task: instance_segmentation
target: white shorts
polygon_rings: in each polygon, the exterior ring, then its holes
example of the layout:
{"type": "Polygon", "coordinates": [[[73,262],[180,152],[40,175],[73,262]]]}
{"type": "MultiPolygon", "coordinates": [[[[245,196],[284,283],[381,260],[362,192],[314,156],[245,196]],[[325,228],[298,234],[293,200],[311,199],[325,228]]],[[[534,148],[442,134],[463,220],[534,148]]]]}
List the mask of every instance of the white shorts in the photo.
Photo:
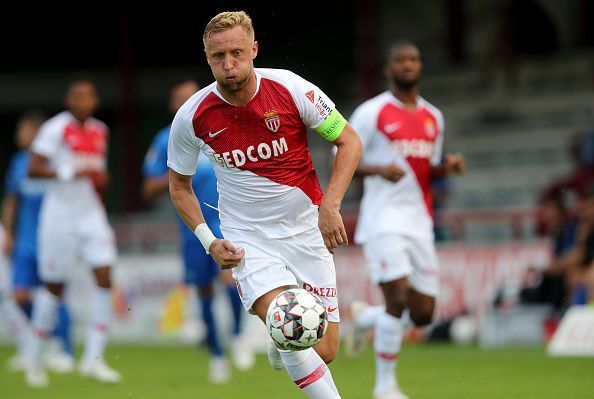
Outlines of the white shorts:
{"type": "Polygon", "coordinates": [[[75,218],[68,220],[53,218],[49,215],[42,215],[39,231],[39,270],[42,281],[52,283],[62,282],[66,280],[70,270],[81,260],[92,268],[103,266],[114,266],[117,260],[117,250],[113,231],[104,212],[91,212],[82,218],[75,218]]]}
{"type": "Polygon", "coordinates": [[[242,302],[246,310],[251,312],[253,304],[259,297],[276,288],[284,286],[291,286],[300,287],[318,294],[323,301],[327,311],[329,321],[338,322],[339,316],[335,269],[332,255],[328,251],[324,244],[320,231],[316,228],[291,237],[272,239],[265,238],[261,233],[243,230],[222,229],[223,236],[235,245],[245,250],[245,256],[237,267],[232,270],[242,302]]]}
{"type": "Polygon", "coordinates": [[[398,234],[388,234],[370,240],[363,245],[363,250],[367,260],[372,280],[376,283],[390,282],[407,276],[411,288],[423,294],[436,297],[439,290],[439,264],[433,239],[426,239],[398,234]]]}

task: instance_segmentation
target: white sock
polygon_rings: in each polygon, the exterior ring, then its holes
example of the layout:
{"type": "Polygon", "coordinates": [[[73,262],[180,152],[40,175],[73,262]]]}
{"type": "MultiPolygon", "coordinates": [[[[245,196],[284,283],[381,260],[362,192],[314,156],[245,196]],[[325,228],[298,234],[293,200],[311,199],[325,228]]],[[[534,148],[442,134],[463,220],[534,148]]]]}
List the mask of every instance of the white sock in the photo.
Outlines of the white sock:
{"type": "Polygon", "coordinates": [[[397,358],[400,351],[403,335],[403,330],[402,323],[400,319],[384,312],[378,318],[376,323],[374,344],[376,360],[376,379],[374,392],[382,392],[392,387],[396,387],[396,372],[397,358]]]}
{"type": "Polygon", "coordinates": [[[28,359],[34,363],[39,363],[41,356],[41,350],[44,343],[50,336],[55,326],[57,318],[57,314],[60,303],[60,298],[52,294],[46,289],[42,287],[39,291],[34,300],[31,325],[33,332],[31,335],[31,340],[26,351],[28,359]]]}
{"type": "Polygon", "coordinates": [[[109,328],[112,316],[112,300],[111,289],[107,288],[97,288],[92,300],[90,311],[91,316],[85,343],[85,348],[83,358],[83,362],[101,359],[103,359],[107,338],[109,328]]]}
{"type": "Polygon", "coordinates": [[[368,306],[360,312],[357,316],[356,322],[358,327],[369,328],[373,327],[376,323],[377,319],[379,315],[385,312],[385,306],[368,306]]]}
{"type": "Polygon", "coordinates": [[[311,348],[301,351],[295,351],[279,350],[283,363],[288,374],[298,387],[311,399],[340,399],[340,396],[332,378],[330,371],[327,366],[318,354],[311,348]]]}
{"type": "Polygon", "coordinates": [[[26,316],[17,304],[10,298],[6,292],[1,292],[0,295],[1,309],[11,334],[14,337],[18,353],[21,355],[25,355],[25,350],[31,338],[31,331],[29,323],[26,316]]]}

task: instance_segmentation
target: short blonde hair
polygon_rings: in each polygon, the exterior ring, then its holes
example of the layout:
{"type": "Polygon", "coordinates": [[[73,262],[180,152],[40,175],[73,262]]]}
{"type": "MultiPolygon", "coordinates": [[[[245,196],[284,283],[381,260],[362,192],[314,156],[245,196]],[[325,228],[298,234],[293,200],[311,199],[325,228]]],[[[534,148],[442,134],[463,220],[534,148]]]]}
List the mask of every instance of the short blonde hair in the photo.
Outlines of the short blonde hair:
{"type": "Polygon", "coordinates": [[[206,40],[214,33],[221,32],[232,28],[236,26],[242,26],[253,41],[254,39],[254,30],[251,18],[245,11],[234,11],[232,12],[222,12],[213,17],[206,26],[203,36],[203,43],[206,44],[206,40]]]}

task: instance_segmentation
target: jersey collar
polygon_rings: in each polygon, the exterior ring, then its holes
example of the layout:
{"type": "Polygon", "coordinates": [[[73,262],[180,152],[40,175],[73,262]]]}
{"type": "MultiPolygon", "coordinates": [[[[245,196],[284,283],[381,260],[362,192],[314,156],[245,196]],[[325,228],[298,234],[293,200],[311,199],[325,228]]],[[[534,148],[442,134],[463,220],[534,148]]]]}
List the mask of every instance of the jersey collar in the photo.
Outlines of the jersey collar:
{"type": "MultiPolygon", "coordinates": [[[[254,70],[256,78],[256,89],[254,94],[246,104],[247,104],[252,101],[254,97],[258,94],[260,86],[261,76],[255,68],[254,70]]],[[[216,81],[214,85],[213,91],[221,100],[230,105],[235,106],[237,106],[236,105],[229,103],[222,95],[218,90],[216,81]]]]}

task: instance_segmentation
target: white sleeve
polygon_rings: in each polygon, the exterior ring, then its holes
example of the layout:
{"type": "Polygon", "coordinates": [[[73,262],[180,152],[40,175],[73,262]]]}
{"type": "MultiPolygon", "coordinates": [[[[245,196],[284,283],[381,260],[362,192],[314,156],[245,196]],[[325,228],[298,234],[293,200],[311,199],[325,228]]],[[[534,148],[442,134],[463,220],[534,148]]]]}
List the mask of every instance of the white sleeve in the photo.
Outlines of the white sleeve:
{"type": "Polygon", "coordinates": [[[195,174],[199,158],[200,146],[198,140],[194,134],[192,122],[185,117],[180,110],[176,115],[173,121],[168,143],[168,152],[167,166],[178,173],[189,176],[195,174]]]}
{"type": "Polygon", "coordinates": [[[433,152],[430,161],[431,165],[436,166],[441,164],[443,153],[443,147],[445,128],[444,118],[442,113],[438,112],[436,116],[437,128],[437,136],[433,148],[433,152]]]}
{"type": "Polygon", "coordinates": [[[291,73],[291,78],[294,98],[302,120],[306,126],[312,129],[316,129],[324,123],[335,106],[334,102],[319,88],[296,74],[291,73]]]}
{"type": "Polygon", "coordinates": [[[349,122],[360,138],[363,146],[363,153],[370,146],[372,142],[377,130],[376,126],[377,116],[368,104],[364,103],[355,110],[351,116],[349,122]]]}
{"type": "Polygon", "coordinates": [[[32,144],[32,151],[49,159],[55,156],[63,142],[63,129],[60,129],[62,125],[54,120],[50,120],[41,126],[37,135],[32,144]]]}

